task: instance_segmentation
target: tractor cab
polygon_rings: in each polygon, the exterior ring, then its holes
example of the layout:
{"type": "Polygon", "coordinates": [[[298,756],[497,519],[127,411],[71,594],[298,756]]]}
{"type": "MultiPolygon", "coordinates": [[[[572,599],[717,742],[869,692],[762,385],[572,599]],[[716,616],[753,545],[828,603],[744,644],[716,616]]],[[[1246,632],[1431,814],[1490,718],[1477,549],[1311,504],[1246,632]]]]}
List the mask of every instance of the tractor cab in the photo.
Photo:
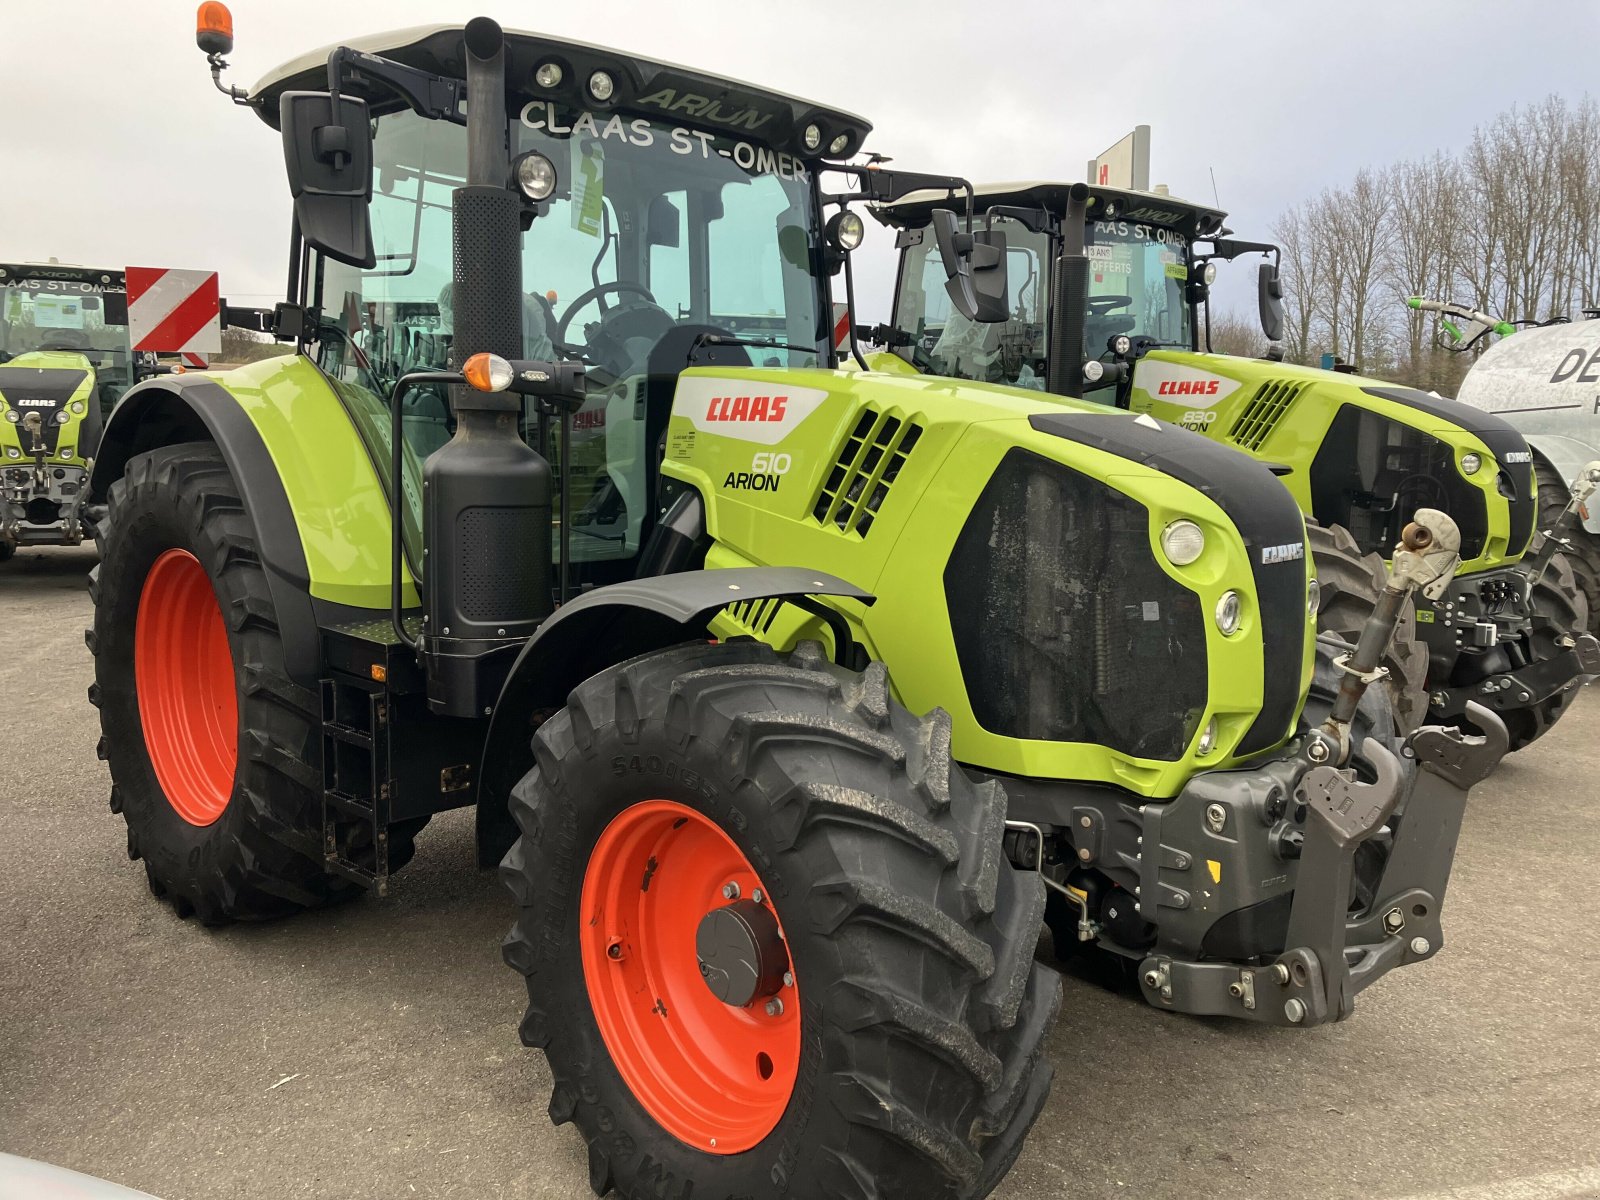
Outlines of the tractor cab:
{"type": "MultiPolygon", "coordinates": [[[[978,186],[975,201],[983,226],[1004,235],[1011,288],[1006,321],[985,324],[969,319],[954,307],[944,287],[945,267],[931,223],[933,209],[950,203],[949,195],[927,190],[873,212],[897,230],[897,246],[903,250],[894,311],[895,351],[928,373],[1046,390],[1048,321],[1052,268],[1061,251],[1063,217],[1071,201],[1071,187],[1044,182],[978,186]]],[[[1187,289],[1191,242],[1214,228],[1221,215],[1177,203],[1163,195],[1098,187],[1090,189],[1081,243],[1089,265],[1083,341],[1093,357],[1110,359],[1109,344],[1120,335],[1150,346],[1192,347],[1194,314],[1187,289]]],[[[1110,400],[1090,388],[1087,399],[1110,400]]]]}
{"type": "MultiPolygon", "coordinates": [[[[654,518],[653,501],[677,376],[691,366],[804,368],[831,365],[829,282],[816,173],[824,148],[837,157],[859,145],[869,126],[848,113],[541,35],[507,32],[504,115],[498,130],[519,196],[519,357],[583,363],[583,394],[570,420],[570,449],[562,451],[560,425],[527,401],[520,417],[522,437],[567,478],[572,583],[579,588],[631,577],[654,518]]],[[[412,104],[398,70],[444,78],[459,72],[460,28],[411,29],[352,43],[344,94],[362,100],[370,112],[370,261],[353,263],[330,247],[309,247],[295,299],[315,320],[306,331],[315,356],[346,404],[381,423],[390,390],[400,377],[459,364],[460,316],[453,270],[452,194],[469,181],[469,138],[458,107],[412,104]]],[[[407,463],[414,467],[449,440],[456,426],[443,384],[420,384],[401,397],[407,463]]],[[[253,89],[250,101],[268,124],[277,124],[283,94],[326,84],[329,56],[323,52],[274,72],[253,89]]]]}

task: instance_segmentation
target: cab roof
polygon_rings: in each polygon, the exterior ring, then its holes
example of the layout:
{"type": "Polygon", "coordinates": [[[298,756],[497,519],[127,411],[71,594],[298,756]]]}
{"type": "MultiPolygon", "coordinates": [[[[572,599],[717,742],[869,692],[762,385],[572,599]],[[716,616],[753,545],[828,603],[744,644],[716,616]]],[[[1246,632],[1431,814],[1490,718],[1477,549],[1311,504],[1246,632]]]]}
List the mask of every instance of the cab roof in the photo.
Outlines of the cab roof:
{"type": "MultiPolygon", "coordinates": [[[[1118,217],[1171,227],[1191,238],[1211,236],[1221,231],[1226,212],[1158,192],[1090,185],[1089,216],[1100,219],[1112,212],[1118,217]]],[[[978,213],[993,205],[1041,208],[1058,215],[1066,209],[1070,189],[1077,185],[1068,182],[1024,181],[974,185],[975,207],[978,213]]],[[[925,189],[879,209],[882,219],[890,225],[913,226],[925,225],[933,208],[951,206],[951,193],[925,189]]]]}
{"type": "MultiPolygon", "coordinates": [[[[621,111],[653,116],[768,144],[814,160],[822,151],[807,151],[801,143],[801,132],[812,122],[820,126],[823,151],[843,133],[847,145],[827,157],[838,158],[857,152],[872,126],[866,119],[844,111],[749,84],[617,50],[538,33],[506,29],[507,91],[522,100],[555,99],[595,113],[621,111]],[[612,75],[616,85],[615,95],[605,104],[589,99],[584,86],[593,72],[602,68],[612,75]],[[534,81],[535,69],[552,60],[562,68],[562,82],[553,89],[539,88],[534,81]]],[[[361,36],[308,52],[266,74],[251,92],[249,102],[265,122],[278,128],[278,97],[287,90],[327,90],[327,57],[339,47],[380,56],[444,77],[465,78],[464,24],[435,24],[361,36]]],[[[350,83],[347,94],[363,97],[379,113],[404,107],[386,87],[350,83]]]]}

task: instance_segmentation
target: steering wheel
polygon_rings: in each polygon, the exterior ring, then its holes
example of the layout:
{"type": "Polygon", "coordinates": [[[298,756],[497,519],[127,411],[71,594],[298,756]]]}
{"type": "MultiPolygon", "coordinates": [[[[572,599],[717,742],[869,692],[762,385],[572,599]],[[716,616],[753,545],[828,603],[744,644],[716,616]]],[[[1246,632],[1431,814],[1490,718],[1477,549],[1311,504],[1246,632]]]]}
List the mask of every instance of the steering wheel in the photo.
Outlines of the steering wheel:
{"type": "MultiPolygon", "coordinates": [[[[574,316],[588,303],[608,294],[629,292],[638,294],[651,304],[657,303],[651,291],[641,284],[629,281],[614,281],[600,284],[587,290],[569,304],[557,324],[553,337],[555,342],[565,343],[568,328],[574,316]]],[[[602,314],[605,307],[602,303],[602,314]]]]}
{"type": "Polygon", "coordinates": [[[40,349],[45,351],[91,349],[91,343],[89,335],[81,330],[55,329],[42,336],[40,349]]]}
{"type": "Polygon", "coordinates": [[[1125,295],[1102,295],[1089,298],[1088,303],[1088,310],[1091,316],[1100,317],[1108,315],[1116,309],[1132,306],[1133,297],[1125,295]]]}

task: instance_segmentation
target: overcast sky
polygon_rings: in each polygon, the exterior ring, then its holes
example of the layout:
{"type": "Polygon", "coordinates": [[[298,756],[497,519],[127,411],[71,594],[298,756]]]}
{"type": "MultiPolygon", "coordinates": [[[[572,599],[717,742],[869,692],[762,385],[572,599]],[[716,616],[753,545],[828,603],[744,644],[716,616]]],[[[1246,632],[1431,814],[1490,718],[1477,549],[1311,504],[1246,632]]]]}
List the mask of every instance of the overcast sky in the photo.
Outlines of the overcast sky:
{"type": "MultiPolygon", "coordinates": [[[[990,179],[1081,178],[1085,160],[1140,122],[1153,126],[1152,179],[1195,199],[1219,198],[1239,236],[1261,236],[1286,204],[1348,178],[1357,168],[1459,147],[1499,111],[1555,92],[1575,99],[1598,86],[1600,1],[1544,0],[1519,6],[1485,0],[1320,0],[1146,0],[1140,5],[924,0],[914,5],[802,0],[702,0],[694,5],[648,0],[556,4],[479,0],[233,0],[236,40],[231,82],[249,86],[276,64],[316,46],[365,32],[490,14],[509,27],[542,29],[742,78],[861,113],[876,125],[867,145],[905,166],[990,179]]],[[[194,4],[186,0],[0,0],[0,259],[218,269],[224,294],[237,303],[271,302],[282,283],[287,243],[288,199],[277,135],[215,91],[193,37],[194,4]]],[[[866,320],[882,319],[893,275],[889,235],[871,223],[860,259],[866,320]]]]}

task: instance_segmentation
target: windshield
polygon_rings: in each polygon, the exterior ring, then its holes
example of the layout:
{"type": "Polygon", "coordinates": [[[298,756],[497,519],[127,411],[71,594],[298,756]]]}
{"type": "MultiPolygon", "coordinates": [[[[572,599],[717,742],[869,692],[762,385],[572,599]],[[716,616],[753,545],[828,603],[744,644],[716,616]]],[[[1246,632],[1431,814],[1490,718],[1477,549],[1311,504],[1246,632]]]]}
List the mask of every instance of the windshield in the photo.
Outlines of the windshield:
{"type": "MultiPolygon", "coordinates": [[[[1007,238],[1009,319],[992,324],[978,324],[954,312],[945,289],[946,276],[931,227],[908,230],[906,236],[918,240],[905,251],[895,312],[895,328],[912,337],[911,345],[896,350],[925,372],[1042,390],[1046,373],[1046,332],[1050,269],[1055,252],[1047,234],[1032,232],[1018,220],[996,216],[991,225],[1007,238]]],[[[1187,240],[1180,233],[1162,227],[1122,221],[1089,222],[1085,238],[1090,270],[1084,347],[1089,356],[1110,358],[1107,343],[1116,334],[1148,337],[1162,343],[1191,347],[1191,318],[1185,295],[1188,255],[1187,240]]]]}
{"type": "MultiPolygon", "coordinates": [[[[581,358],[587,365],[587,401],[573,419],[571,477],[574,563],[622,562],[636,554],[650,510],[651,487],[677,373],[690,365],[817,366],[828,347],[811,180],[801,160],[756,144],[639,117],[570,111],[541,100],[523,106],[511,122],[512,157],[535,150],[553,163],[559,183],[522,238],[523,356],[536,359],[581,358]],[[727,334],[765,344],[706,351],[704,338],[727,334]]],[[[446,367],[454,331],[451,200],[465,176],[466,131],[405,111],[376,119],[371,220],[378,263],[371,272],[324,260],[319,303],[326,324],[319,357],[349,405],[368,409],[383,463],[388,454],[381,397],[395,378],[411,370],[446,367]]],[[[429,388],[404,398],[404,432],[415,463],[449,439],[451,420],[442,390],[429,388]]],[[[561,471],[557,429],[526,412],[524,434],[561,471]]]]}
{"type": "Polygon", "coordinates": [[[945,288],[946,276],[931,227],[909,232],[921,240],[908,248],[902,267],[894,327],[912,337],[910,346],[897,349],[921,370],[938,375],[1007,384],[1034,389],[1043,389],[1050,244],[1048,235],[1031,231],[1017,219],[995,216],[990,227],[1006,234],[1008,320],[987,325],[969,320],[954,310],[945,288]]]}
{"type": "Polygon", "coordinates": [[[1086,252],[1090,261],[1088,310],[1084,347],[1090,356],[1106,355],[1108,339],[1118,334],[1147,337],[1163,343],[1191,348],[1190,311],[1185,299],[1189,243],[1181,233],[1163,227],[1118,220],[1090,222],[1086,231],[1086,252]]]}
{"type": "Polygon", "coordinates": [[[15,277],[0,285],[0,363],[37,352],[66,351],[85,357],[93,367],[103,406],[109,407],[132,382],[125,293],[86,281],[15,277]]]}

